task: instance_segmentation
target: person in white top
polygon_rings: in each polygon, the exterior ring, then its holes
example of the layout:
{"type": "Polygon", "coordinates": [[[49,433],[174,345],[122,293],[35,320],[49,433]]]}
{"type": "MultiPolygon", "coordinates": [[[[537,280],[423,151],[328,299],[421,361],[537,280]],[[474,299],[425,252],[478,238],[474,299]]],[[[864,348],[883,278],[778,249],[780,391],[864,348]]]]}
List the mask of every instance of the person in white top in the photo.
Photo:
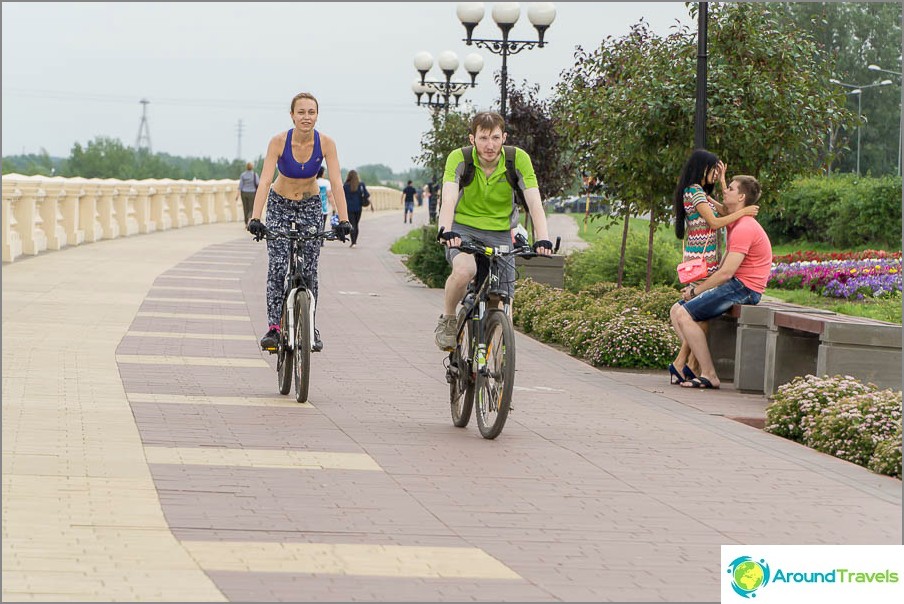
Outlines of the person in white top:
{"type": "MultiPolygon", "coordinates": [[[[317,183],[319,187],[319,192],[321,201],[322,217],[322,230],[326,229],[327,222],[329,215],[335,210],[335,206],[330,180],[324,177],[324,169],[322,166],[317,173],[317,183]]],[[[323,240],[320,245],[324,245],[323,240]]]]}

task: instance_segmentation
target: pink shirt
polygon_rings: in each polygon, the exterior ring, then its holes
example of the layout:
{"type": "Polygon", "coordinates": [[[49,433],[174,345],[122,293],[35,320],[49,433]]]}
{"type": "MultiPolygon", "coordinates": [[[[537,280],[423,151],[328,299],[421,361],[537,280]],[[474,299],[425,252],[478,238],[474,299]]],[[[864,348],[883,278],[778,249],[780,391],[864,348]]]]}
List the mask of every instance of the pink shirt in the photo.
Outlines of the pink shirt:
{"type": "Polygon", "coordinates": [[[762,294],[766,288],[772,265],[772,249],[770,241],[765,231],[753,217],[746,216],[727,226],[728,232],[728,251],[740,253],[746,255],[734,275],[748,288],[758,293],[762,294]]]}

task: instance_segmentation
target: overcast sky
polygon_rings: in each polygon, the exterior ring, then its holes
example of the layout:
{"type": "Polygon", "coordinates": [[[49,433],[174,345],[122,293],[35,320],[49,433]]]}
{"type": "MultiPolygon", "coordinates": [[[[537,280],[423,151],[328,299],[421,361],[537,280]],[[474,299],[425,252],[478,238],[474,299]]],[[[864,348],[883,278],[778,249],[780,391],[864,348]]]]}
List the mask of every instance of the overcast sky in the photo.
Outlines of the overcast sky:
{"type": "MultiPolygon", "coordinates": [[[[288,115],[290,99],[298,92],[310,91],[320,99],[319,130],[335,138],[343,168],[381,162],[399,172],[414,166],[421,136],[429,127],[429,109],[416,106],[411,84],[417,76],[412,57],[423,49],[435,56],[450,49],[462,59],[473,51],[483,55],[485,66],[474,88],[463,96],[479,109],[494,109],[500,92],[492,77],[501,68],[501,57],[463,43],[464,29],[456,17],[456,3],[318,3],[36,3],[2,2],[2,155],[36,153],[45,148],[51,156],[68,157],[74,143],[86,144],[101,134],[134,146],[139,130],[143,98],[150,100],[147,110],[152,151],[175,155],[234,159],[239,153],[238,123],[242,121],[241,158],[252,160],[263,154],[271,136],[292,126],[288,115]]],[[[548,96],[562,70],[572,67],[574,47],[596,48],[606,36],[624,36],[642,17],[657,33],[666,34],[678,21],[695,27],[683,2],[556,3],[557,17],[545,36],[550,45],[509,57],[510,78],[540,84],[542,96],[548,96]]],[[[485,3],[487,13],[473,37],[496,38],[501,35],[490,14],[494,3],[485,3]]],[[[525,16],[530,3],[521,3],[522,15],[510,38],[535,39],[535,31],[525,16]]],[[[438,66],[427,77],[439,80],[438,66]]],[[[455,76],[466,79],[463,66],[455,76]]]]}

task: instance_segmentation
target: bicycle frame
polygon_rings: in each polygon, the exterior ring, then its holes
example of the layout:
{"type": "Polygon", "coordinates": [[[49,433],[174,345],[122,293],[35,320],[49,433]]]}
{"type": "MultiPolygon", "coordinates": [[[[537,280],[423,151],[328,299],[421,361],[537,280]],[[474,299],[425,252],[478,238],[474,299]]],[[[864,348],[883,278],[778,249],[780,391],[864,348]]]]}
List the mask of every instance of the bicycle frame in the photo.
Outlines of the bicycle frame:
{"type": "MultiPolygon", "coordinates": [[[[287,316],[288,320],[287,329],[288,333],[295,333],[295,300],[299,290],[303,290],[308,300],[311,311],[308,316],[311,339],[310,345],[313,346],[314,328],[314,315],[316,304],[313,294],[300,268],[303,264],[304,254],[302,243],[309,241],[324,239],[335,239],[335,234],[331,231],[317,231],[312,228],[308,235],[302,233],[297,229],[297,224],[293,220],[288,231],[275,231],[268,229],[267,238],[272,239],[284,238],[290,240],[289,260],[284,279],[284,295],[283,302],[287,307],[287,316]]],[[[296,346],[293,338],[288,338],[287,347],[294,351],[296,346]]]]}

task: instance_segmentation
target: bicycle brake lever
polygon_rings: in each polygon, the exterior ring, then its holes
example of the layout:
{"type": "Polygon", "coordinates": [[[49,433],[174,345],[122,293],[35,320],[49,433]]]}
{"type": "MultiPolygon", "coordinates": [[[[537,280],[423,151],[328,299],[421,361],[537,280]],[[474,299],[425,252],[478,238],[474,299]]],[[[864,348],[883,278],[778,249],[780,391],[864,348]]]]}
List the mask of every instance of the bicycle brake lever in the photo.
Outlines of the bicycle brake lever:
{"type": "Polygon", "coordinates": [[[560,247],[561,241],[561,236],[557,236],[555,244],[552,253],[555,254],[557,253],[560,247]]]}

